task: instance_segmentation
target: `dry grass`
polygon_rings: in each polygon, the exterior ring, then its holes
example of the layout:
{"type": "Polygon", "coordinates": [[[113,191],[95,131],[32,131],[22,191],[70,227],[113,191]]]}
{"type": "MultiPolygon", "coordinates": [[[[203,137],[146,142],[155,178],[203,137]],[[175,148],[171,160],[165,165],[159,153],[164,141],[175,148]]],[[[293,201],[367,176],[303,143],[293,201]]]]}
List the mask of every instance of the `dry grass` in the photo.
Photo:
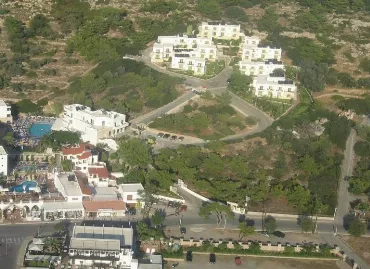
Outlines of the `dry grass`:
{"type": "Polygon", "coordinates": [[[368,237],[357,237],[347,236],[343,236],[343,238],[351,248],[369,264],[370,264],[370,238],[368,237]]]}

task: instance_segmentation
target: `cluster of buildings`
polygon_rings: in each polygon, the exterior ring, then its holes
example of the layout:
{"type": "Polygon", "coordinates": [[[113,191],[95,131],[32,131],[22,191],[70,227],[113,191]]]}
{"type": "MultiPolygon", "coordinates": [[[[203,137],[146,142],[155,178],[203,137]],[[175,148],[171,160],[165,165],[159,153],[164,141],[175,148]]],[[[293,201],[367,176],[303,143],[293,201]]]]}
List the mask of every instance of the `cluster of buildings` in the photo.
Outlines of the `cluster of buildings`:
{"type": "MultiPolygon", "coordinates": [[[[242,33],[240,25],[229,25],[224,23],[214,22],[202,22],[198,29],[199,33],[195,36],[180,35],[174,36],[159,36],[157,41],[153,46],[153,50],[151,56],[151,61],[157,63],[170,62],[170,67],[184,71],[191,71],[197,75],[202,75],[206,73],[207,61],[215,61],[220,55],[218,48],[214,43],[215,40],[241,40],[239,51],[239,56],[242,58],[238,65],[242,74],[255,77],[252,84],[255,96],[261,97],[266,96],[273,98],[286,99],[296,99],[296,87],[293,81],[287,80],[280,72],[278,76],[272,72],[276,69],[285,69],[281,59],[282,52],[280,48],[262,45],[259,38],[255,36],[246,36],[242,33]]],[[[220,49],[224,46],[223,44],[220,49]]]]}

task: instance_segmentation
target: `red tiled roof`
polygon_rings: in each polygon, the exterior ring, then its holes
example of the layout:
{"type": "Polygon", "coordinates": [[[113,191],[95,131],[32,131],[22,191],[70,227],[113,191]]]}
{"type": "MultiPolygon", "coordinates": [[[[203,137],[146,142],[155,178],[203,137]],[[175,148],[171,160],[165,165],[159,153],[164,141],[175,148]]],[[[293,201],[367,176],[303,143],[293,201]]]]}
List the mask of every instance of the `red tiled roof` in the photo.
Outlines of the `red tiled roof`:
{"type": "Polygon", "coordinates": [[[83,201],[83,205],[85,209],[85,211],[90,212],[96,212],[100,209],[109,209],[117,211],[126,210],[125,204],[123,201],[117,200],[115,201],[83,201]]]}
{"type": "Polygon", "coordinates": [[[62,151],[63,155],[78,155],[84,153],[84,152],[86,148],[87,144],[82,143],[77,147],[63,148],[62,151]]]}
{"type": "Polygon", "coordinates": [[[109,173],[106,167],[100,167],[98,168],[88,168],[88,173],[91,175],[96,175],[100,178],[109,178],[109,173]]]}
{"type": "Polygon", "coordinates": [[[92,156],[92,153],[90,151],[86,152],[86,151],[81,154],[83,155],[81,155],[77,158],[81,160],[82,159],[86,159],[91,156],[92,156]]]}

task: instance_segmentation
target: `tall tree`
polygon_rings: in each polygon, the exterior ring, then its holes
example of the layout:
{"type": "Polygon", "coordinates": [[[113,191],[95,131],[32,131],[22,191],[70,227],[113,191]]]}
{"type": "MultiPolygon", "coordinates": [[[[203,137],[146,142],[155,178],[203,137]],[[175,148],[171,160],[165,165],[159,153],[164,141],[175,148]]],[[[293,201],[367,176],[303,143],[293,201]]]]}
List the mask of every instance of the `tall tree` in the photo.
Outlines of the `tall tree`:
{"type": "Polygon", "coordinates": [[[199,215],[205,219],[209,219],[212,215],[216,216],[217,220],[217,226],[219,226],[223,219],[224,220],[226,225],[226,219],[233,219],[234,215],[229,206],[225,205],[215,202],[211,202],[205,204],[200,208],[199,215]]]}
{"type": "Polygon", "coordinates": [[[267,232],[267,233],[271,234],[275,232],[277,228],[277,226],[276,219],[270,215],[265,218],[265,229],[267,232]]]}
{"type": "Polygon", "coordinates": [[[255,234],[255,227],[253,226],[249,226],[246,221],[242,221],[244,222],[240,222],[238,228],[239,226],[239,240],[242,240],[244,237],[255,234]]]}
{"type": "Polygon", "coordinates": [[[154,191],[153,187],[149,186],[146,186],[145,190],[139,190],[138,192],[138,196],[139,196],[138,200],[143,206],[141,210],[141,211],[143,218],[148,217],[153,206],[158,200],[158,199],[153,196],[153,191],[154,191]]]}
{"type": "Polygon", "coordinates": [[[145,141],[138,138],[125,138],[119,142],[119,148],[117,152],[120,159],[127,165],[131,168],[138,167],[145,168],[148,164],[152,162],[151,149],[150,145],[145,141]]]}
{"type": "Polygon", "coordinates": [[[164,212],[160,210],[156,210],[154,214],[151,217],[151,225],[155,227],[153,228],[158,228],[156,227],[161,226],[165,218],[164,216],[164,212]]]}

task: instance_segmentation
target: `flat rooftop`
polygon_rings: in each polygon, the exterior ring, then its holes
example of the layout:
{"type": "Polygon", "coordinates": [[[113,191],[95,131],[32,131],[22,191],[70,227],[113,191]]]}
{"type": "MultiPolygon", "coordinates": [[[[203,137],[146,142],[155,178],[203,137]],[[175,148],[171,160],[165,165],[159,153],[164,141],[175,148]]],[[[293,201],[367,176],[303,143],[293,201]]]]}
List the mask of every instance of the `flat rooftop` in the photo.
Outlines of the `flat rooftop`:
{"type": "Polygon", "coordinates": [[[121,184],[119,185],[122,191],[125,192],[138,192],[140,190],[144,190],[144,186],[143,188],[142,184],[138,183],[135,183],[131,184],[121,184]]]}
{"type": "Polygon", "coordinates": [[[71,236],[71,244],[73,239],[79,239],[95,241],[99,241],[103,242],[104,241],[115,240],[119,243],[118,247],[131,247],[133,243],[133,228],[108,227],[92,226],[76,226],[73,228],[73,232],[71,236]]]}
{"type": "Polygon", "coordinates": [[[70,249],[78,249],[99,250],[107,250],[120,251],[120,242],[119,240],[111,239],[103,239],[83,238],[72,238],[70,241],[70,249]]]}
{"type": "Polygon", "coordinates": [[[7,153],[4,148],[4,147],[0,145],[0,155],[6,155],[7,153]]]}
{"type": "Polygon", "coordinates": [[[64,189],[67,196],[81,196],[83,195],[80,187],[76,177],[74,173],[60,173],[60,174],[56,176],[58,177],[64,189]]]}
{"type": "Polygon", "coordinates": [[[4,102],[6,101],[0,100],[0,106],[9,106],[4,102]]]}

